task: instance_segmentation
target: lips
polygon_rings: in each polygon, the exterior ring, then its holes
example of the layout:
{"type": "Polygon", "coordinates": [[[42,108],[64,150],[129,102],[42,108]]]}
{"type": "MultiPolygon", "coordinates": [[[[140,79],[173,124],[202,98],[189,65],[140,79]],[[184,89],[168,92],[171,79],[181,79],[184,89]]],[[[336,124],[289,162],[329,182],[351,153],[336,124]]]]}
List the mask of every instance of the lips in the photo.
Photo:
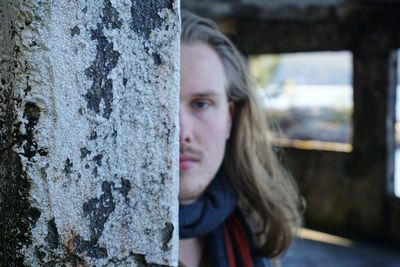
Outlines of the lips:
{"type": "Polygon", "coordinates": [[[179,165],[180,171],[186,171],[192,168],[199,163],[199,159],[191,155],[182,155],[180,156],[179,165]]]}

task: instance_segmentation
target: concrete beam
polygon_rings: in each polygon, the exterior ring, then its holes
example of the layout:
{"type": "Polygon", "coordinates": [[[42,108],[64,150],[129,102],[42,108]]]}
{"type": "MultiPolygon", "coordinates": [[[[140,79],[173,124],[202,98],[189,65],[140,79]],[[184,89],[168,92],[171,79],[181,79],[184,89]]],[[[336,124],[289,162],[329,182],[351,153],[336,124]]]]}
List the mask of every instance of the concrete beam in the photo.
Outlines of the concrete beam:
{"type": "Polygon", "coordinates": [[[178,169],[176,160],[179,152],[178,135],[179,73],[179,0],[137,1],[133,0],[69,1],[2,0],[0,4],[0,81],[0,266],[35,266],[177,266],[178,169]]]}
{"type": "Polygon", "coordinates": [[[331,12],[338,8],[342,8],[358,6],[377,6],[382,7],[399,4],[397,0],[310,0],[282,0],[278,1],[272,0],[220,0],[216,1],[208,0],[203,1],[187,0],[182,0],[182,7],[193,11],[194,12],[217,20],[225,18],[233,18],[263,20],[268,20],[283,19],[305,21],[313,20],[326,17],[331,12]]]}
{"type": "Polygon", "coordinates": [[[342,50],[351,50],[354,43],[362,39],[365,32],[378,31],[389,37],[388,45],[393,48],[400,47],[400,36],[396,25],[400,25],[400,3],[396,1],[375,1],[371,0],[361,1],[253,1],[234,1],[200,2],[189,0],[182,0],[182,6],[196,13],[213,19],[219,22],[224,30],[230,35],[247,54],[281,53],[305,51],[342,50]]]}

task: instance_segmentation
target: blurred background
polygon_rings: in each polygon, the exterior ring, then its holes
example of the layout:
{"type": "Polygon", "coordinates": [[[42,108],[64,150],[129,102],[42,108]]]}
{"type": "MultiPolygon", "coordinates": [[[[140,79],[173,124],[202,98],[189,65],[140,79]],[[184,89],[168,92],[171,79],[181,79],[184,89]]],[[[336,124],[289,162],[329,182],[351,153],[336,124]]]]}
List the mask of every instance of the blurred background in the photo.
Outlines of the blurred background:
{"type": "Polygon", "coordinates": [[[397,99],[399,70],[398,61],[400,42],[400,1],[390,0],[227,0],[209,1],[182,0],[182,7],[215,20],[223,31],[232,39],[247,57],[257,95],[267,115],[272,132],[273,142],[283,163],[297,181],[301,192],[308,204],[304,214],[304,228],[299,231],[298,238],[281,261],[284,266],[400,266],[400,149],[400,103],[397,99]]]}

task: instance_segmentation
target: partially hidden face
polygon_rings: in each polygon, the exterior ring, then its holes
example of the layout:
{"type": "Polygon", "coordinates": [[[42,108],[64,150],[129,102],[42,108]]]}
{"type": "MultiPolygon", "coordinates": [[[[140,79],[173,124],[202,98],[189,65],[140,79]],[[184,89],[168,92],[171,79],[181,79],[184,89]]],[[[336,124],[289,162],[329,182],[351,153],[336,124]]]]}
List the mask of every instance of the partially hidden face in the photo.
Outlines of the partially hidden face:
{"type": "Polygon", "coordinates": [[[227,80],[223,64],[217,53],[208,45],[203,43],[188,44],[182,43],[181,47],[180,114],[180,159],[179,163],[180,171],[180,185],[179,200],[180,204],[190,204],[199,198],[213,179],[221,165],[224,155],[226,142],[230,135],[232,119],[231,107],[228,101],[226,92],[227,84],[227,80]]]}

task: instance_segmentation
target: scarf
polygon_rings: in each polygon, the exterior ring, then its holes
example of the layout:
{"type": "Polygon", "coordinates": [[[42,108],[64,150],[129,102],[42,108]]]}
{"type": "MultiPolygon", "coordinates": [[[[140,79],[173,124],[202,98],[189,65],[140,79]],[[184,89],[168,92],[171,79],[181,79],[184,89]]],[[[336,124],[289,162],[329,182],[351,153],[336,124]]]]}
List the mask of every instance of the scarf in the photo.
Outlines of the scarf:
{"type": "Polygon", "coordinates": [[[250,231],[242,215],[237,207],[238,199],[238,194],[228,182],[222,176],[217,175],[208,187],[206,191],[200,199],[193,203],[188,205],[180,205],[179,210],[179,233],[180,239],[199,237],[204,237],[205,246],[211,258],[212,266],[225,267],[258,267],[264,266],[263,261],[253,255],[254,246],[250,236],[250,231]]]}

